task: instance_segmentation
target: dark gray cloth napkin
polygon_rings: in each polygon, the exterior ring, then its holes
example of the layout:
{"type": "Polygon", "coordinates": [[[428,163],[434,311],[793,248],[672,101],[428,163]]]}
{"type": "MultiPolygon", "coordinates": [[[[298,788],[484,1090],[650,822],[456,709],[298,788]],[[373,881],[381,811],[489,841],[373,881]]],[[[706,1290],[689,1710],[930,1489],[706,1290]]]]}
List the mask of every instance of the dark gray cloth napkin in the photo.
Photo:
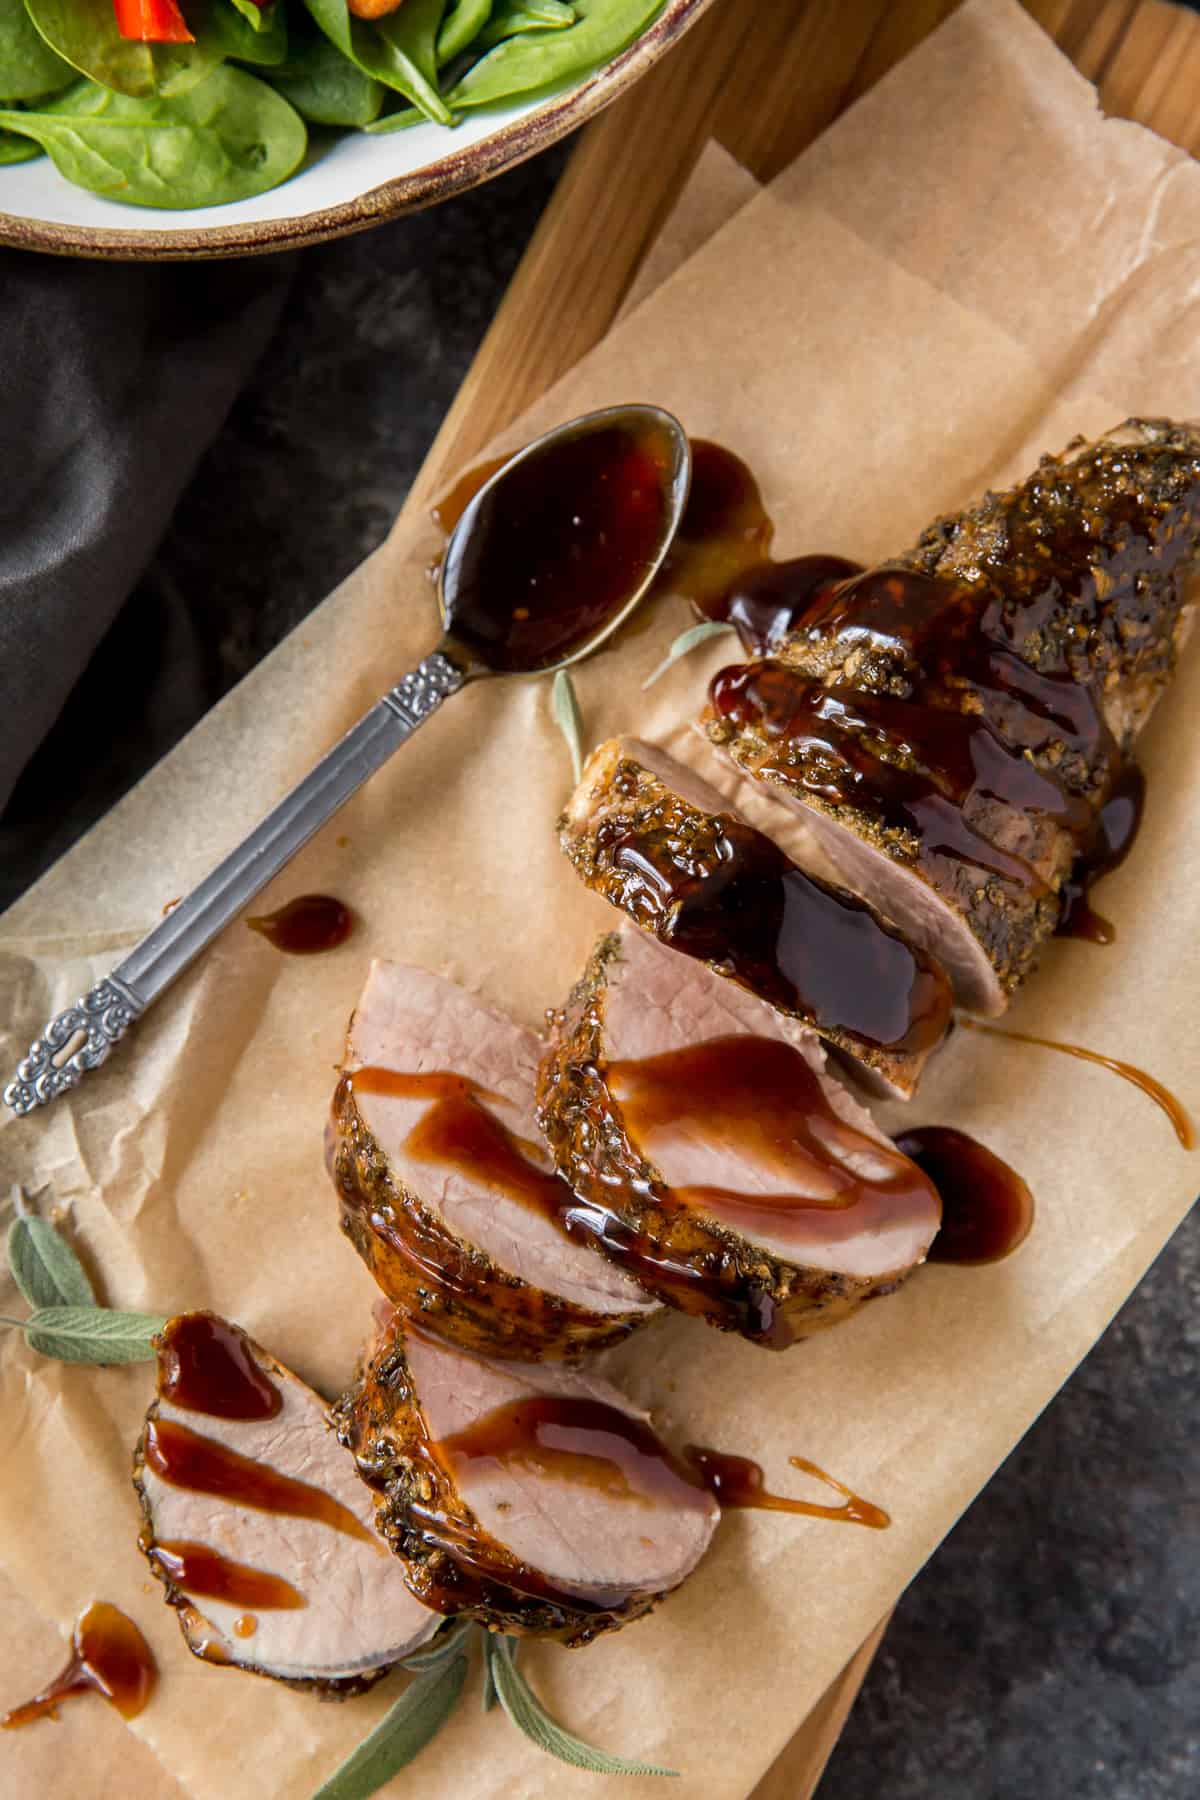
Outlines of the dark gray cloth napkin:
{"type": "Polygon", "coordinates": [[[277,321],[296,262],[290,255],[201,265],[87,264],[0,250],[0,794],[1,812],[17,779],[157,546],[181,491],[216,434],[277,321]]]}

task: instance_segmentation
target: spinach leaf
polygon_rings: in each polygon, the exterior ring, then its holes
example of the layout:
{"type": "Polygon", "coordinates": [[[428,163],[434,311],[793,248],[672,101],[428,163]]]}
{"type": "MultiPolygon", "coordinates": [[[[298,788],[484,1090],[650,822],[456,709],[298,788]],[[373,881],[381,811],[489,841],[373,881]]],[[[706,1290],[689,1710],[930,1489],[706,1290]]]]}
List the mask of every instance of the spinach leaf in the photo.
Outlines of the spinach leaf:
{"type": "Polygon", "coordinates": [[[0,129],[0,166],[12,165],[35,159],[43,154],[39,145],[29,140],[20,138],[0,129]]]}
{"type": "Polygon", "coordinates": [[[182,96],[137,99],[81,82],[42,112],[0,111],[0,125],[39,142],[67,180],[110,198],[141,206],[183,208],[224,204],[272,189],[296,170],[307,148],[304,123],[285,98],[245,71],[222,65],[182,96]]]}
{"type": "MultiPolygon", "coordinates": [[[[197,17],[196,36],[206,49],[218,51],[223,58],[269,67],[283,63],[288,53],[288,35],[283,5],[280,0],[260,11],[250,0],[241,5],[234,0],[209,0],[208,7],[197,17]]],[[[191,11],[191,0],[183,0],[191,11]]]]}
{"type": "Polygon", "coordinates": [[[0,0],[0,100],[31,99],[60,88],[73,79],[73,72],[68,64],[47,45],[32,23],[25,9],[24,0],[0,0]]]}
{"type": "Polygon", "coordinates": [[[448,125],[453,118],[437,90],[436,36],[445,0],[405,0],[394,13],[371,23],[351,16],[345,0],[305,0],[308,10],[327,37],[357,68],[408,98],[427,118],[448,125]]]}
{"type": "Polygon", "coordinates": [[[559,0],[514,0],[513,4],[503,4],[494,13],[471,47],[482,52],[512,36],[541,29],[563,29],[575,24],[577,16],[574,7],[559,0]]]}
{"type": "Polygon", "coordinates": [[[211,0],[188,0],[189,27],[198,38],[194,44],[148,44],[123,38],[117,26],[112,0],[26,0],[28,14],[44,41],[80,73],[118,93],[136,96],[153,94],[180,95],[207,77],[223,55],[218,46],[205,41],[203,27],[211,0]]]}
{"type": "Polygon", "coordinates": [[[565,30],[532,31],[504,40],[467,71],[445,97],[452,110],[496,104],[520,94],[570,80],[603,64],[634,39],[660,9],[661,0],[574,0],[577,22],[565,30]]]}
{"type": "MultiPolygon", "coordinates": [[[[335,126],[364,127],[379,117],[385,92],[384,86],[348,59],[324,36],[315,32],[291,53],[286,63],[271,72],[271,85],[288,99],[302,116],[313,123],[335,126]]],[[[411,109],[418,120],[423,116],[411,109]]]]}
{"type": "Polygon", "coordinates": [[[407,106],[378,119],[362,128],[365,133],[372,135],[383,135],[407,129],[425,122],[425,115],[415,107],[407,106]]]}
{"type": "Polygon", "coordinates": [[[458,0],[443,20],[436,41],[436,54],[439,67],[449,62],[462,51],[469,47],[488,20],[492,10],[493,0],[458,0]]]}
{"type": "Polygon", "coordinates": [[[260,6],[253,0],[230,0],[234,7],[247,21],[256,32],[265,33],[272,31],[277,19],[283,23],[283,0],[267,0],[260,6]]]}

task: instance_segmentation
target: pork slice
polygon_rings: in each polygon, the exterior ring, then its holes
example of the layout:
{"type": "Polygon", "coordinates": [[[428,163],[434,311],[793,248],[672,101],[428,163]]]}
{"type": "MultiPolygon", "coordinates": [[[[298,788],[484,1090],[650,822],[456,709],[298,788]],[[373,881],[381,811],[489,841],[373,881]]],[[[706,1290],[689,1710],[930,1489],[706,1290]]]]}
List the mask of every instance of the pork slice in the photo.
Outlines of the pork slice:
{"type": "Polygon", "coordinates": [[[385,1324],[357,1386],[338,1406],[339,1433],[357,1459],[359,1472],[378,1496],[377,1527],[399,1553],[413,1592],[426,1604],[517,1634],[555,1636],[577,1645],[640,1616],[695,1568],[713,1535],[719,1509],[690,1469],[675,1459],[641,1414],[607,1382],[558,1365],[537,1366],[486,1359],[427,1336],[396,1316],[385,1324]]]}
{"type": "Polygon", "coordinates": [[[775,1349],[847,1317],[868,1298],[891,1292],[924,1260],[940,1222],[940,1202],[934,1186],[876,1127],[868,1114],[831,1076],[817,1036],[696,963],[672,957],[646,935],[626,928],[600,941],[582,980],[556,1021],[539,1082],[539,1118],[560,1172],[577,1194],[574,1229],[591,1231],[602,1248],[666,1302],[775,1349]]]}
{"type": "Polygon", "coordinates": [[[150,1408],[135,1455],[134,1479],[145,1517],[139,1543],[177,1616],[188,1646],[198,1658],[338,1695],[360,1691],[431,1637],[443,1620],[411,1593],[400,1567],[374,1529],[372,1501],[330,1427],[324,1400],[236,1326],[200,1312],[170,1320],[158,1342],[160,1396],[150,1408]],[[214,1383],[219,1403],[230,1360],[259,1373],[262,1393],[277,1409],[267,1417],[232,1418],[200,1409],[176,1377],[182,1355],[187,1375],[214,1383]],[[235,1492],[251,1497],[260,1478],[303,1484],[309,1495],[285,1490],[283,1501],[311,1514],[265,1510],[218,1491],[191,1459],[196,1436],[202,1465],[228,1467],[224,1451],[253,1465],[233,1464],[235,1492]],[[183,1441],[168,1435],[182,1427],[183,1441]]]}
{"type": "Polygon", "coordinates": [[[533,1105],[540,1041],[450,982],[420,968],[375,961],[349,1028],[344,1075],[334,1100],[330,1166],[341,1203],[342,1225],[390,1299],[421,1318],[427,1327],[469,1348],[519,1357],[561,1357],[622,1338],[655,1309],[643,1291],[590,1248],[567,1237],[558,1209],[565,1196],[537,1130],[533,1105]],[[450,1076],[449,1101],[438,1098],[438,1076],[450,1076]]]}
{"type": "Polygon", "coordinates": [[[843,880],[945,966],[964,1008],[998,1015],[1059,922],[1062,890],[1188,636],[1200,583],[1200,425],[1134,419],[1093,443],[1076,442],[1021,483],[931,525],[912,551],[846,582],[802,620],[770,660],[724,671],[714,681],[703,725],[721,755],[800,815],[843,880]]]}
{"type": "Polygon", "coordinates": [[[591,757],[559,827],[563,848],[582,879],[663,944],[694,958],[814,1030],[855,1063],[873,1086],[903,1099],[912,1094],[927,1055],[944,1037],[951,1015],[950,983],[936,963],[913,948],[862,900],[801,869],[772,841],[743,818],[693,771],[650,744],[626,736],[605,742],[591,757]]]}

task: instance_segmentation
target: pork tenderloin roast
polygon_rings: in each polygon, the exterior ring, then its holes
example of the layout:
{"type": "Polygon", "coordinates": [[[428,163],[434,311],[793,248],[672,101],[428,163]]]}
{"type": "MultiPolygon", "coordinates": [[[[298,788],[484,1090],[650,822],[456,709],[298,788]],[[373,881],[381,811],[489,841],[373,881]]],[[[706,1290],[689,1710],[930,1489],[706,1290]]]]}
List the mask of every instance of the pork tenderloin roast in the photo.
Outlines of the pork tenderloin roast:
{"type": "Polygon", "coordinates": [[[1075,442],[1020,483],[928,527],[913,550],[830,589],[768,659],[727,669],[714,679],[703,724],[718,751],[808,818],[842,879],[947,969],[963,1007],[998,1015],[1060,920],[1062,888],[1175,664],[1200,590],[1200,426],[1134,418],[1094,443],[1075,442]]]}

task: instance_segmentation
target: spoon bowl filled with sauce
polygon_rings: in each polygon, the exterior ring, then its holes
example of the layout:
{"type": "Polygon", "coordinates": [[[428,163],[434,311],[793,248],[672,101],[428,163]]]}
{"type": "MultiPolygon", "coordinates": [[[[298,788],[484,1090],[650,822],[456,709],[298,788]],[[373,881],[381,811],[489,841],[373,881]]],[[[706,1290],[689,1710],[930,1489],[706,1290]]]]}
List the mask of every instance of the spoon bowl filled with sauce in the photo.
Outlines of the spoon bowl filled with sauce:
{"type": "Polygon", "coordinates": [[[555,672],[591,654],[619,628],[650,590],[672,545],[687,503],[691,471],[690,443],[679,420],[655,405],[629,404],[602,409],[554,428],[502,463],[472,496],[451,531],[437,586],[443,636],[438,646],[386,693],[249,835],[87,995],[51,1021],[2,1093],[4,1102],[21,1116],[56,1097],[104,1060],[132,1023],[391,755],[452,695],[480,678],[555,672]]]}

